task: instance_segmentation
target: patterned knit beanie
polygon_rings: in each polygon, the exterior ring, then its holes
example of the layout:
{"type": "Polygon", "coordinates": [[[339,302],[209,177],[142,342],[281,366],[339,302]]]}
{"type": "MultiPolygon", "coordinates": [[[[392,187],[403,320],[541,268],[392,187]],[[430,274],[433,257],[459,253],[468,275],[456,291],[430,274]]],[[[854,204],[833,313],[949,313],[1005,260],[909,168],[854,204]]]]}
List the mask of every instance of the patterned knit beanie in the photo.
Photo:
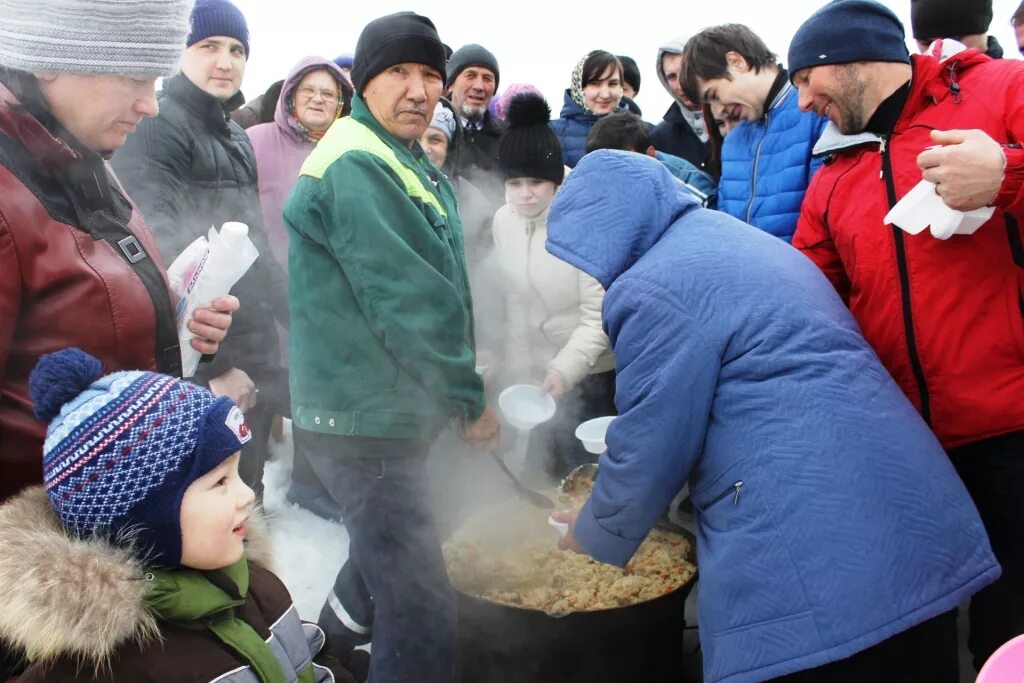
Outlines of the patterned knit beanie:
{"type": "Polygon", "coordinates": [[[245,18],[241,11],[228,0],[197,0],[191,17],[192,25],[186,44],[189,47],[207,38],[215,36],[222,36],[236,39],[243,45],[247,58],[250,52],[248,26],[245,18]]]}
{"type": "Polygon", "coordinates": [[[176,72],[189,30],[189,16],[194,0],[0,0],[0,65],[32,73],[63,73],[168,76],[176,72]]]}
{"type": "Polygon", "coordinates": [[[560,141],[549,125],[550,109],[543,97],[533,93],[523,93],[513,98],[509,104],[505,120],[507,128],[499,141],[497,163],[506,179],[527,177],[545,179],[560,185],[564,179],[564,170],[560,141]]]}
{"type": "Polygon", "coordinates": [[[147,565],[175,568],[180,566],[182,544],[180,520],[182,498],[188,486],[220,464],[252,439],[240,410],[226,397],[216,398],[205,388],[155,372],[123,371],[103,376],[100,361],[80,349],[72,348],[42,356],[30,376],[29,387],[37,418],[49,423],[43,456],[43,478],[47,494],[59,520],[69,532],[82,537],[103,537],[120,546],[127,546],[147,565]]]}

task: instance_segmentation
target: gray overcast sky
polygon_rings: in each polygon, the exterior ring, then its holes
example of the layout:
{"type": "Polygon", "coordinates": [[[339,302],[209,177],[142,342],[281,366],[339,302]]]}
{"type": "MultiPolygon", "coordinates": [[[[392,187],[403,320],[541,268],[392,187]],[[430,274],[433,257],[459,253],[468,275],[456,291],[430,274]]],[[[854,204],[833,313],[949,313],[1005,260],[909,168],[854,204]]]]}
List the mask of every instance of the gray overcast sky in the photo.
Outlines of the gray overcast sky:
{"type": "MultiPolygon", "coordinates": [[[[641,67],[642,85],[638,100],[647,120],[658,121],[671,101],[656,79],[654,63],[658,45],[674,36],[693,33],[707,26],[732,22],[744,23],[761,36],[785,63],[790,36],[824,0],[737,0],[677,3],[649,0],[625,0],[587,3],[542,1],[496,2],[486,0],[404,3],[382,0],[378,2],[299,1],[294,4],[261,0],[234,0],[246,15],[250,28],[251,54],[242,91],[250,99],[280,78],[302,57],[313,54],[331,58],[354,49],[360,30],[372,19],[395,11],[412,10],[432,18],[443,40],[455,49],[468,42],[480,42],[497,56],[501,70],[501,88],[513,83],[531,83],[542,89],[557,118],[572,69],[583,54],[596,48],[634,57],[641,67]]],[[[1020,0],[994,0],[994,17],[989,31],[1001,42],[1009,57],[1018,55],[1010,19],[1020,0]]],[[[909,29],[909,0],[884,2],[893,9],[909,29]]]]}

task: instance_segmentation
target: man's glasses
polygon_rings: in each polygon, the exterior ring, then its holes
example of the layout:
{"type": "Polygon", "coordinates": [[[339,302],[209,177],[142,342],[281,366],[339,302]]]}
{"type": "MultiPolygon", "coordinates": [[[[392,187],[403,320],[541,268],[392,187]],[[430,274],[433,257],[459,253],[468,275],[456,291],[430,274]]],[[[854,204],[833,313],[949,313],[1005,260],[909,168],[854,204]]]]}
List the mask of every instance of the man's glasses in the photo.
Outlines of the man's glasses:
{"type": "Polygon", "coordinates": [[[330,90],[316,88],[309,86],[303,86],[297,89],[297,93],[305,98],[312,99],[319,95],[325,102],[332,103],[330,102],[337,103],[339,100],[339,94],[330,90]]]}

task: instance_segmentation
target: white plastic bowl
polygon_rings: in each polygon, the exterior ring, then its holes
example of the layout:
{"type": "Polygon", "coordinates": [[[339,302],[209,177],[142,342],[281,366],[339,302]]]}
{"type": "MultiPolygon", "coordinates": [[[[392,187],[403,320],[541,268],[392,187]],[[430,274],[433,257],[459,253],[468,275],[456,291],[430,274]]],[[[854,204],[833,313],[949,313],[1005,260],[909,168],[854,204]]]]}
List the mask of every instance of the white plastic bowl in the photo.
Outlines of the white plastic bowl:
{"type": "Polygon", "coordinates": [[[556,405],[553,398],[536,387],[531,385],[513,385],[502,391],[498,399],[499,408],[507,421],[515,428],[527,432],[536,426],[549,420],[555,415],[556,405]]]}
{"type": "Polygon", "coordinates": [[[606,449],[606,445],[605,438],[608,427],[615,418],[615,416],[606,416],[589,420],[579,425],[575,432],[576,437],[583,443],[585,449],[589,452],[595,454],[602,454],[606,449]]]}

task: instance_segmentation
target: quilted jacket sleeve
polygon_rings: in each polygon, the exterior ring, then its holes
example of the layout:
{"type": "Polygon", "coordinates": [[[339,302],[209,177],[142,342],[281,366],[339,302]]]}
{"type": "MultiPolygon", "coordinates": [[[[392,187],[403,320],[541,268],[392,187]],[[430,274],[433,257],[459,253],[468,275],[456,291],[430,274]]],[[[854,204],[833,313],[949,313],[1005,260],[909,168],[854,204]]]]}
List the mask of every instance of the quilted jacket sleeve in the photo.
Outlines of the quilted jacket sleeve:
{"type": "Polygon", "coordinates": [[[620,414],[607,431],[608,450],[600,457],[600,474],[591,496],[581,510],[573,533],[587,553],[601,561],[624,567],[687,478],[700,457],[720,371],[720,355],[702,333],[700,324],[690,316],[670,293],[649,282],[629,277],[620,279],[609,289],[605,311],[608,329],[617,362],[616,404],[620,414]]]}

